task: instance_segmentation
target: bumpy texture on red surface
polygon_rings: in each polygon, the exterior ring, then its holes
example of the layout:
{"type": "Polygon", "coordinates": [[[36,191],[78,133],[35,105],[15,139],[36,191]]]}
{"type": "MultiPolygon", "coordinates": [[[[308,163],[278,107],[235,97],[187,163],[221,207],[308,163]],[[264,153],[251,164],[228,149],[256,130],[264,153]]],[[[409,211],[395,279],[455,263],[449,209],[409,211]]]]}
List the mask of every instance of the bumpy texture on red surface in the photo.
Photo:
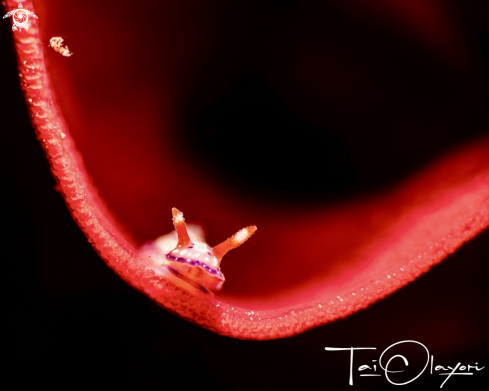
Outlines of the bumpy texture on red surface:
{"type": "MultiPolygon", "coordinates": [[[[176,287],[168,281],[155,276],[153,271],[146,269],[137,251],[124,239],[104,216],[104,210],[94,191],[90,186],[80,158],[76,153],[69,131],[57,109],[55,100],[46,71],[37,22],[31,18],[29,31],[14,34],[19,63],[19,76],[33,123],[71,213],[99,254],[114,271],[132,286],[142,291],[163,307],[201,326],[221,334],[244,339],[269,339],[291,336],[309,329],[347,316],[383,298],[416,278],[484,229],[489,226],[489,168],[486,162],[489,140],[485,139],[456,155],[446,158],[400,188],[401,193],[413,188],[427,187],[437,176],[437,170],[466,170],[466,175],[454,174],[454,181],[418,205],[410,205],[413,222],[402,237],[389,245],[376,261],[378,274],[369,281],[332,295],[298,305],[267,311],[253,311],[229,305],[216,299],[209,302],[203,301],[176,287]],[[458,165],[463,160],[464,168],[458,165]],[[470,178],[461,181],[456,178],[470,178]]],[[[17,2],[7,1],[7,10],[17,7],[17,2]]],[[[25,8],[34,12],[31,2],[24,2],[25,8]]]]}

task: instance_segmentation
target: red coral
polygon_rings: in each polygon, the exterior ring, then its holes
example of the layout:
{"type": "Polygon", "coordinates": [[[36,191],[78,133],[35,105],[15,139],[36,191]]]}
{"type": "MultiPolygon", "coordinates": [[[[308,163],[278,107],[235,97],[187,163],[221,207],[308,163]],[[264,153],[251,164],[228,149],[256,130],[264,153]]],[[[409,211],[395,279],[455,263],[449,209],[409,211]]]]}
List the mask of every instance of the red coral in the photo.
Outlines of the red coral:
{"type": "MultiPolygon", "coordinates": [[[[381,299],[412,281],[489,226],[489,140],[486,134],[472,132],[477,141],[467,142],[464,137],[456,138],[463,145],[438,150],[439,156],[396,184],[331,201],[296,204],[273,197],[261,199],[257,190],[241,194],[217,176],[208,176],[208,167],[199,167],[193,157],[185,155],[187,146],[177,136],[186,94],[193,91],[185,78],[204,69],[209,60],[205,56],[217,48],[204,39],[205,51],[197,34],[210,27],[204,23],[185,35],[178,35],[184,26],[148,27],[155,36],[170,36],[173,27],[178,37],[172,42],[161,42],[161,49],[138,40],[129,47],[131,32],[110,19],[91,14],[93,25],[79,33],[68,25],[67,18],[82,10],[47,2],[38,11],[41,34],[35,20],[27,33],[14,35],[18,55],[21,81],[32,120],[65,200],[77,222],[106,263],[130,284],[170,311],[218,333],[245,339],[266,339],[292,336],[314,327],[343,318],[381,299]],[[255,241],[239,251],[224,269],[228,281],[223,292],[210,303],[200,301],[146,270],[135,247],[170,230],[169,209],[178,205],[190,216],[203,222],[212,240],[248,224],[256,224],[260,229],[255,241]],[[44,49],[39,42],[44,41],[57,29],[69,32],[76,56],[66,59],[44,49]],[[107,34],[103,43],[99,45],[100,27],[105,24],[107,34]],[[204,56],[202,69],[193,65],[197,55],[204,56]],[[140,73],[142,64],[150,68],[147,75],[140,73]],[[163,58],[153,55],[159,50],[168,52],[163,58]]],[[[338,56],[337,69],[330,59],[302,42],[299,35],[300,53],[290,63],[297,71],[292,82],[300,86],[310,82],[310,99],[318,99],[313,84],[337,87],[326,72],[322,79],[311,80],[309,75],[300,69],[324,62],[342,78],[349,77],[353,59],[338,56]]],[[[370,90],[371,80],[354,73],[353,85],[346,85],[359,96],[335,103],[341,112],[370,90]]],[[[455,53],[443,51],[433,62],[444,60],[455,53]]],[[[377,168],[379,159],[375,156],[365,164],[377,168]]],[[[416,130],[413,124],[407,132],[399,130],[403,137],[416,130]]],[[[455,61],[454,66],[464,68],[472,64],[455,61]]],[[[446,102],[434,104],[435,112],[439,112],[446,102]]],[[[208,39],[218,36],[218,31],[210,31],[208,39]]],[[[194,15],[191,22],[182,21],[183,25],[201,20],[194,15]]],[[[442,35],[446,25],[442,23],[440,29],[433,28],[442,35]]],[[[120,7],[112,17],[123,17],[120,7]]],[[[176,6],[171,12],[187,14],[176,6]]],[[[362,138],[363,134],[356,129],[352,132],[362,138]]],[[[395,151],[386,155],[395,160],[395,151]]]]}

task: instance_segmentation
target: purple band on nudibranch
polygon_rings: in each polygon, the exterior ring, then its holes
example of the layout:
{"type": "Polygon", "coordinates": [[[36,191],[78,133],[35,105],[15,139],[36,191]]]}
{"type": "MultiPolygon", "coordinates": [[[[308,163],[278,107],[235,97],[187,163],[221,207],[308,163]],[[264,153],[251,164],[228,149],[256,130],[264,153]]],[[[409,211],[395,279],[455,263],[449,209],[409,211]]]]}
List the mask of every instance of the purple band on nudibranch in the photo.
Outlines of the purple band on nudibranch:
{"type": "Polygon", "coordinates": [[[216,276],[221,279],[225,279],[219,268],[215,269],[212,268],[207,265],[203,262],[196,260],[192,259],[188,260],[188,258],[176,257],[170,254],[167,254],[166,257],[168,260],[187,264],[193,266],[197,266],[203,269],[209,273],[216,276]]]}

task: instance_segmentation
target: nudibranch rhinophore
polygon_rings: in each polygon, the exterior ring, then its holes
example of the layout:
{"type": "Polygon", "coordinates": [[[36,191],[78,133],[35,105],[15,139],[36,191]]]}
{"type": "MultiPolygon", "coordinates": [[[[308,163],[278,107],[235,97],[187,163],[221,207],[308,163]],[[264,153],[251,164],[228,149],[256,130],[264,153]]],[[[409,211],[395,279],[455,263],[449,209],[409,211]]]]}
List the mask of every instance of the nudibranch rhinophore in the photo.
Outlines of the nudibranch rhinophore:
{"type": "Polygon", "coordinates": [[[158,238],[153,242],[146,243],[141,250],[143,259],[148,260],[148,267],[154,270],[157,275],[167,278],[180,287],[194,293],[213,294],[209,291],[219,291],[222,287],[225,279],[219,267],[223,257],[231,250],[237,248],[252,236],[256,230],[256,226],[249,226],[242,229],[232,236],[218,245],[211,248],[206,242],[201,227],[194,225],[187,226],[182,212],[173,207],[172,211],[175,230],[158,238]]]}

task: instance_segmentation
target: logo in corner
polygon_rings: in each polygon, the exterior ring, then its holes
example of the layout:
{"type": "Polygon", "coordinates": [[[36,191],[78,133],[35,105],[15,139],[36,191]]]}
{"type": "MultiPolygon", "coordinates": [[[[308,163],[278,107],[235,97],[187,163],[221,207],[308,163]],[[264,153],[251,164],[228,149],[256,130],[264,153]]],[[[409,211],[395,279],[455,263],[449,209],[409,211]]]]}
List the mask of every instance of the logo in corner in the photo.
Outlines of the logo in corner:
{"type": "Polygon", "coordinates": [[[29,16],[35,17],[36,19],[38,18],[33,12],[24,9],[21,3],[18,4],[18,9],[13,10],[4,15],[2,19],[12,16],[13,23],[12,28],[13,31],[24,29],[27,32],[29,28],[28,23],[29,16]]]}

